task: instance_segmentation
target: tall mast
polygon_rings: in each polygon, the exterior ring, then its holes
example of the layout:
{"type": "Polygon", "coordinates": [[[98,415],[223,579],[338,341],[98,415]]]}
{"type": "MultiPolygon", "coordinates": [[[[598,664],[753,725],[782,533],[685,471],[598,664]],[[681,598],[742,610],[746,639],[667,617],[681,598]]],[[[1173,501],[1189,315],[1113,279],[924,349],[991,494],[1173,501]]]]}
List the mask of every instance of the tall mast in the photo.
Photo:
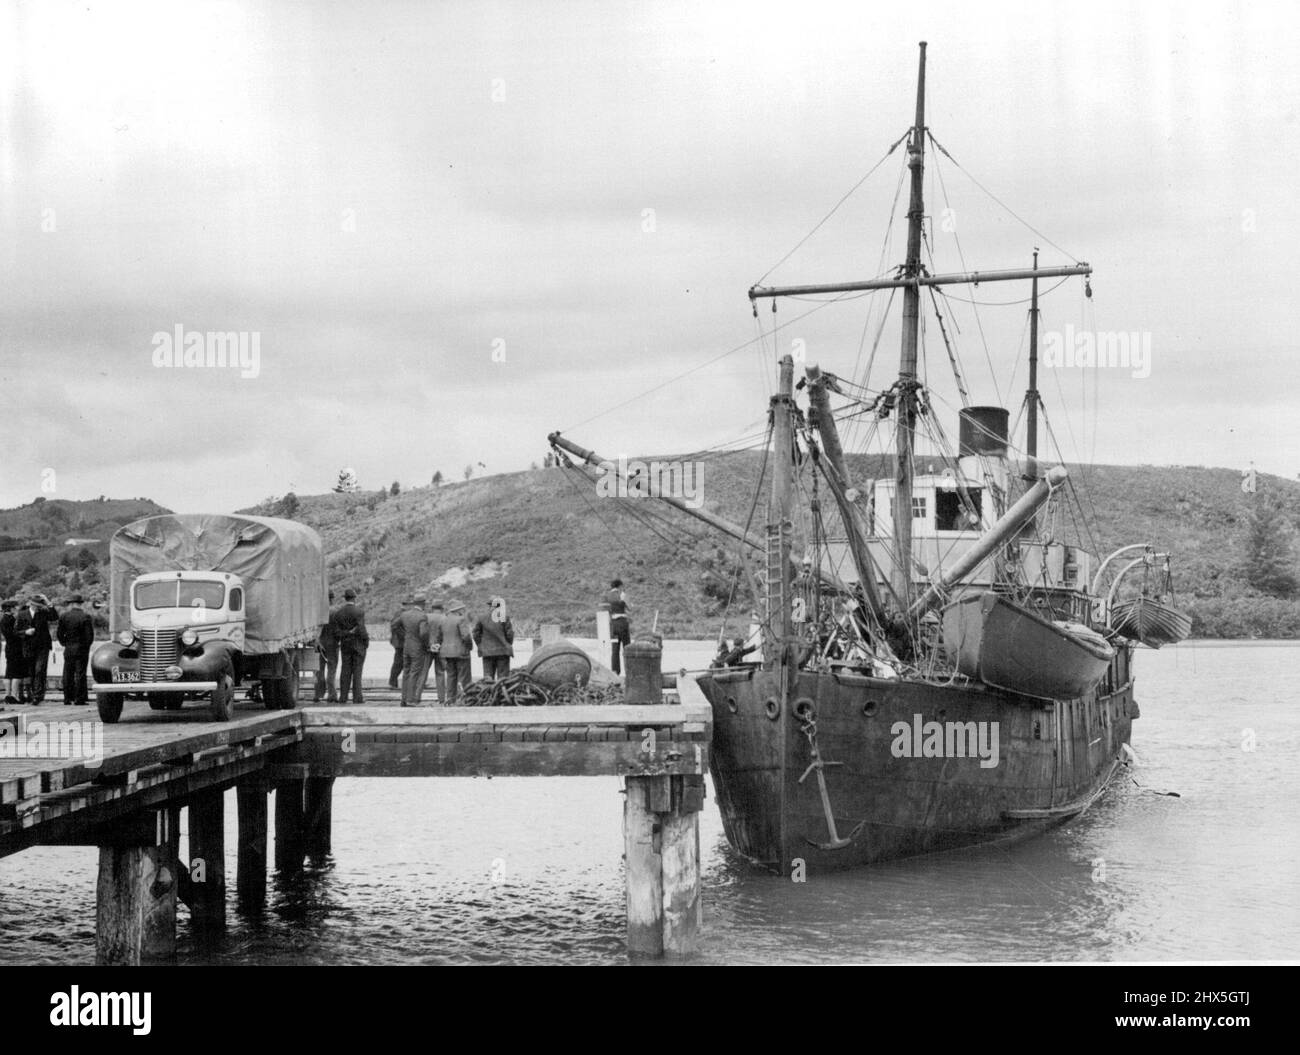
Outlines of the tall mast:
{"type": "Polygon", "coordinates": [[[911,171],[907,250],[903,278],[910,281],[904,288],[900,377],[897,406],[896,437],[897,462],[895,503],[893,516],[897,554],[895,570],[895,591],[905,611],[910,603],[912,566],[912,521],[913,455],[916,414],[916,388],[920,293],[916,280],[921,271],[920,248],[924,209],[923,198],[925,107],[925,70],[926,42],[920,42],[916,112],[908,150],[908,165],[911,171]]]}
{"type": "Polygon", "coordinates": [[[1036,247],[1033,256],[1033,268],[1035,273],[1032,282],[1030,319],[1029,358],[1029,378],[1026,396],[1027,406],[1027,426],[1026,451],[1028,458],[1027,474],[1037,478],[1037,449],[1039,394],[1037,388],[1038,354],[1038,278],[1037,273],[1038,251],[1036,247]]]}
{"type": "Polygon", "coordinates": [[[767,579],[768,583],[768,625],[777,647],[764,652],[765,658],[776,660],[778,664],[785,665],[793,633],[792,607],[792,579],[790,563],[794,475],[792,410],[793,406],[793,359],[787,354],[779,362],[779,390],[771,399],[774,453],[774,464],[771,505],[769,514],[767,579]]]}

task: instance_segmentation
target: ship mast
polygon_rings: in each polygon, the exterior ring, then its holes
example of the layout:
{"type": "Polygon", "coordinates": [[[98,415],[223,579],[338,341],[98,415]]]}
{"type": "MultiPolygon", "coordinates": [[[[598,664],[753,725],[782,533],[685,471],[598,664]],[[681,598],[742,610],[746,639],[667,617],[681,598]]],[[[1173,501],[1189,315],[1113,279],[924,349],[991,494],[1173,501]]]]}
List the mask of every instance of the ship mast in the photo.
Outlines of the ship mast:
{"type": "Polygon", "coordinates": [[[916,409],[917,356],[920,292],[915,281],[921,270],[920,253],[921,235],[924,212],[923,193],[925,114],[925,71],[926,43],[921,41],[920,48],[915,120],[908,148],[908,165],[911,171],[907,250],[903,277],[909,281],[904,290],[901,349],[896,422],[896,483],[893,516],[896,550],[894,590],[903,609],[907,609],[911,596],[912,552],[912,503],[916,409]]]}
{"type": "Polygon", "coordinates": [[[1037,449],[1039,394],[1037,388],[1038,354],[1038,324],[1039,320],[1037,264],[1039,250],[1035,248],[1033,256],[1033,268],[1035,273],[1032,282],[1030,319],[1029,356],[1029,372],[1028,389],[1026,393],[1027,415],[1026,454],[1028,460],[1026,475],[1036,478],[1038,474],[1037,465],[1037,449]]]}

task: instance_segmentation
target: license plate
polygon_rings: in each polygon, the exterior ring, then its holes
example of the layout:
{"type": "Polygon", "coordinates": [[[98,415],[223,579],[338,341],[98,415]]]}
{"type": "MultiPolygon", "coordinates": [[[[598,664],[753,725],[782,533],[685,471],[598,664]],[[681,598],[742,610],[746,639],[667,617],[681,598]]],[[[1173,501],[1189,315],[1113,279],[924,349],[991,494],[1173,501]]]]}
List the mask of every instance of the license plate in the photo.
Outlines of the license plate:
{"type": "Polygon", "coordinates": [[[111,670],[111,678],[114,683],[131,682],[138,682],[141,680],[139,670],[123,670],[114,666],[111,670]]]}

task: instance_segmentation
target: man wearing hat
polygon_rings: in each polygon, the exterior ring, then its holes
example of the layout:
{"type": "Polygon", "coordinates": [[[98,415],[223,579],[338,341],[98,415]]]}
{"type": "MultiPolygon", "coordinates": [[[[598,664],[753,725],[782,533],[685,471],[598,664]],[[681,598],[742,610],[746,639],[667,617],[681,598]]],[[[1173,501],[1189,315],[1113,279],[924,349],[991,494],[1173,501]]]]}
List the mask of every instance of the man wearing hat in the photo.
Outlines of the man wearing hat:
{"type": "Polygon", "coordinates": [[[432,633],[431,648],[439,654],[445,664],[447,691],[444,703],[449,706],[455,703],[463,689],[468,688],[470,683],[470,663],[473,641],[471,628],[466,613],[466,605],[460,601],[453,601],[447,604],[447,613],[439,620],[438,625],[432,633]]]}
{"type": "Polygon", "coordinates": [[[88,705],[87,683],[87,668],[90,650],[94,637],[93,618],[80,608],[84,600],[80,594],[74,594],[69,600],[69,607],[58,618],[57,639],[64,649],[64,666],[63,681],[65,705],[88,705]]]}
{"type": "Polygon", "coordinates": [[[0,605],[0,641],[3,641],[6,662],[5,677],[5,703],[18,703],[15,689],[22,676],[22,646],[17,634],[15,611],[19,603],[14,599],[6,599],[0,605]]]}
{"type": "Polygon", "coordinates": [[[50,628],[51,624],[57,624],[58,617],[45,594],[37,594],[28,602],[33,631],[29,638],[32,652],[31,689],[33,702],[39,704],[45,700],[49,658],[53,643],[50,628]]]}
{"type": "Polygon", "coordinates": [[[439,704],[445,703],[447,695],[446,672],[445,662],[437,649],[433,644],[433,639],[445,614],[445,607],[442,601],[433,601],[429,608],[428,621],[428,649],[434,672],[437,697],[439,704]]]}
{"type": "Polygon", "coordinates": [[[363,704],[362,683],[362,672],[369,643],[364,610],[355,603],[357,593],[349,587],[344,594],[345,603],[336,612],[332,618],[340,652],[340,703],[347,704],[350,690],[354,701],[358,705],[363,704]]]}
{"type": "MultiPolygon", "coordinates": [[[[328,694],[327,703],[337,703],[336,676],[339,660],[339,646],[335,635],[334,619],[335,611],[331,609],[328,621],[320,626],[318,637],[318,650],[320,654],[320,661],[315,675],[314,702],[320,702],[328,694]]],[[[334,594],[331,589],[328,593],[328,604],[333,605],[334,594]]]]}
{"type": "Polygon", "coordinates": [[[429,645],[430,641],[429,622],[425,612],[426,598],[418,595],[409,599],[409,604],[394,623],[394,636],[401,647],[400,654],[404,657],[401,680],[402,706],[420,706],[430,660],[429,645]]]}
{"type": "Polygon", "coordinates": [[[408,610],[413,603],[412,596],[406,596],[402,600],[398,611],[390,623],[390,643],[394,654],[388,681],[389,688],[396,689],[402,689],[402,684],[400,680],[403,676],[404,668],[403,658],[405,633],[401,622],[403,614],[408,610]]]}

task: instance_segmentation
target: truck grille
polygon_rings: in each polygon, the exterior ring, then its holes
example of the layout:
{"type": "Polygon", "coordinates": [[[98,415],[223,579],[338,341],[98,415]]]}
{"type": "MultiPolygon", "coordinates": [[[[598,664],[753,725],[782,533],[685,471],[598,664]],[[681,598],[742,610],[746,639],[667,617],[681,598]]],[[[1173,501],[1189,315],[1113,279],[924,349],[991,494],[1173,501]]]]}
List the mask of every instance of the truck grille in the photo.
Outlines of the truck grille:
{"type": "Polygon", "coordinates": [[[179,633],[173,629],[143,630],[137,632],[139,652],[139,668],[141,681],[154,681],[163,680],[163,668],[177,663],[179,656],[179,633]]]}

